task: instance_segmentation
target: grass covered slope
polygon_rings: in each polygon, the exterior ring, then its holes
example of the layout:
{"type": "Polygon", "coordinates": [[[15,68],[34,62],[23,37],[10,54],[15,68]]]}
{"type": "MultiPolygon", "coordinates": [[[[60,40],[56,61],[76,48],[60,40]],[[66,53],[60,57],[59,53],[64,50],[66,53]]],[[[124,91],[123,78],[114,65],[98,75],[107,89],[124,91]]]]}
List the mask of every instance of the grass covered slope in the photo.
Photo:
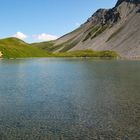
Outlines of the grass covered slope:
{"type": "Polygon", "coordinates": [[[43,50],[39,48],[33,47],[30,45],[19,39],[15,38],[12,37],[12,38],[1,39],[0,42],[0,52],[2,53],[2,57],[5,58],[17,58],[32,57],[45,57],[49,56],[49,53],[48,52],[43,50]]]}
{"type": "Polygon", "coordinates": [[[34,47],[40,48],[49,52],[52,52],[53,51],[53,47],[54,43],[53,41],[50,41],[46,42],[42,42],[29,44],[34,47]]]}
{"type": "Polygon", "coordinates": [[[86,50],[81,50],[77,51],[66,52],[62,52],[54,53],[53,56],[56,57],[91,57],[106,58],[117,58],[119,56],[116,52],[112,51],[100,51],[86,50]]]}

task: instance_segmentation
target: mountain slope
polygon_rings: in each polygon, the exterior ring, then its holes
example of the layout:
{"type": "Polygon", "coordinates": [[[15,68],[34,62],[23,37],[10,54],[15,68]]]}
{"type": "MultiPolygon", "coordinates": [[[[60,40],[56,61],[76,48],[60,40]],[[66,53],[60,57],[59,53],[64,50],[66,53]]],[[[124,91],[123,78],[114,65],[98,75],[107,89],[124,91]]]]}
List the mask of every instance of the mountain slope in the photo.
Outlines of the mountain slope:
{"type": "Polygon", "coordinates": [[[0,42],[0,52],[2,56],[2,57],[7,58],[28,57],[44,57],[48,56],[48,53],[39,48],[32,47],[32,46],[19,39],[15,38],[7,38],[5,39],[1,39],[0,42]]]}
{"type": "MultiPolygon", "coordinates": [[[[112,50],[117,52],[123,57],[140,57],[140,0],[118,0],[118,1],[114,8],[110,9],[100,9],[95,12],[86,22],[77,29],[72,32],[65,35],[57,40],[53,42],[52,46],[50,47],[51,51],[60,52],[72,51],[77,50],[84,50],[88,49],[99,50],[112,50]]],[[[44,48],[47,48],[47,43],[46,46],[44,44],[44,48]]]]}
{"type": "Polygon", "coordinates": [[[54,45],[54,41],[50,41],[46,42],[42,42],[29,44],[34,47],[40,48],[49,52],[53,51],[53,47],[52,46],[54,45]]]}

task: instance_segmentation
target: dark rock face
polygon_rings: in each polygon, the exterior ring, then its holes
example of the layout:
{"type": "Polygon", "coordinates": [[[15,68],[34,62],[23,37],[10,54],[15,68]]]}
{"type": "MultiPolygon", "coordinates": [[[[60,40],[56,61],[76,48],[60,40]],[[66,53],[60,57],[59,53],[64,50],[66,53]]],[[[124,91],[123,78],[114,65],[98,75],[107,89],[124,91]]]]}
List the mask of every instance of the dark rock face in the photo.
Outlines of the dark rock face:
{"type": "Polygon", "coordinates": [[[136,13],[140,13],[140,9],[139,8],[136,12],[136,13]]]}
{"type": "Polygon", "coordinates": [[[118,0],[118,1],[115,7],[119,6],[122,2],[126,2],[136,4],[136,5],[140,4],[140,0],[118,0]]]}
{"type": "Polygon", "coordinates": [[[116,22],[120,19],[120,15],[119,12],[118,12],[114,9],[100,9],[98,10],[93,14],[91,18],[88,19],[86,23],[88,22],[92,22],[94,25],[97,24],[103,25],[108,24],[112,24],[116,22]]]}
{"type": "Polygon", "coordinates": [[[104,21],[104,17],[106,14],[108,10],[109,9],[98,9],[87,21],[86,23],[91,22],[94,24],[98,24],[103,22],[104,21]]]}
{"type": "Polygon", "coordinates": [[[117,11],[113,9],[109,9],[108,11],[104,16],[104,24],[108,24],[106,23],[111,24],[116,23],[120,18],[120,13],[117,11]]]}
{"type": "MultiPolygon", "coordinates": [[[[117,22],[119,22],[117,21],[122,18],[121,17],[120,15],[122,15],[121,11],[117,11],[119,10],[117,9],[119,5],[120,5],[124,2],[128,3],[126,4],[128,5],[135,4],[136,6],[140,6],[140,0],[118,0],[118,1],[115,7],[111,9],[100,9],[95,12],[92,16],[92,17],[89,18],[86,23],[91,22],[94,24],[92,25],[101,24],[99,25],[111,24],[111,25],[117,22]]],[[[137,10],[138,14],[140,10],[137,10]]],[[[132,11],[132,9],[129,10],[132,11]]],[[[122,8],[123,10],[123,7],[122,8]]]]}

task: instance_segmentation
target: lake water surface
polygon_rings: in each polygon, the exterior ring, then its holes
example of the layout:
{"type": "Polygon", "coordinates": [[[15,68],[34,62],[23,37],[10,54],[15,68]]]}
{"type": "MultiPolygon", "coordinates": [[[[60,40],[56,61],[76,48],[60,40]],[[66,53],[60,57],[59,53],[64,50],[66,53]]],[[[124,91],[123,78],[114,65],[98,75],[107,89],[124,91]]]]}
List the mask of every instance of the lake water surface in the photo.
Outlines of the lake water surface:
{"type": "Polygon", "coordinates": [[[28,59],[6,60],[0,60],[0,140],[140,140],[140,61],[103,60],[85,59],[57,59],[53,58],[49,59],[28,59]]]}

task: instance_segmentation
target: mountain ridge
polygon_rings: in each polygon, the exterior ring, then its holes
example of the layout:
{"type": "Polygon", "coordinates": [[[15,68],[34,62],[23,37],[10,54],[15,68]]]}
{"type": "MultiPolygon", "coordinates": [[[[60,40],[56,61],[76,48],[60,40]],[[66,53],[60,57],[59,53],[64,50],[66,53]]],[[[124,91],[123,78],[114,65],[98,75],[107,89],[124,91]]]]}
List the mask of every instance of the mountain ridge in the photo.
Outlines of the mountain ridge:
{"type": "MultiPolygon", "coordinates": [[[[73,31],[65,35],[54,41],[53,42],[52,48],[54,48],[50,51],[57,52],[62,52],[78,50],[83,50],[90,49],[99,51],[102,50],[110,50],[118,52],[122,57],[140,57],[140,36],[139,38],[140,32],[140,0],[118,0],[116,4],[113,8],[109,9],[99,9],[83,24],[80,27],[73,31]]],[[[45,50],[45,46],[44,44],[44,48],[45,50]]],[[[47,48],[47,43],[46,46],[47,48]]]]}

